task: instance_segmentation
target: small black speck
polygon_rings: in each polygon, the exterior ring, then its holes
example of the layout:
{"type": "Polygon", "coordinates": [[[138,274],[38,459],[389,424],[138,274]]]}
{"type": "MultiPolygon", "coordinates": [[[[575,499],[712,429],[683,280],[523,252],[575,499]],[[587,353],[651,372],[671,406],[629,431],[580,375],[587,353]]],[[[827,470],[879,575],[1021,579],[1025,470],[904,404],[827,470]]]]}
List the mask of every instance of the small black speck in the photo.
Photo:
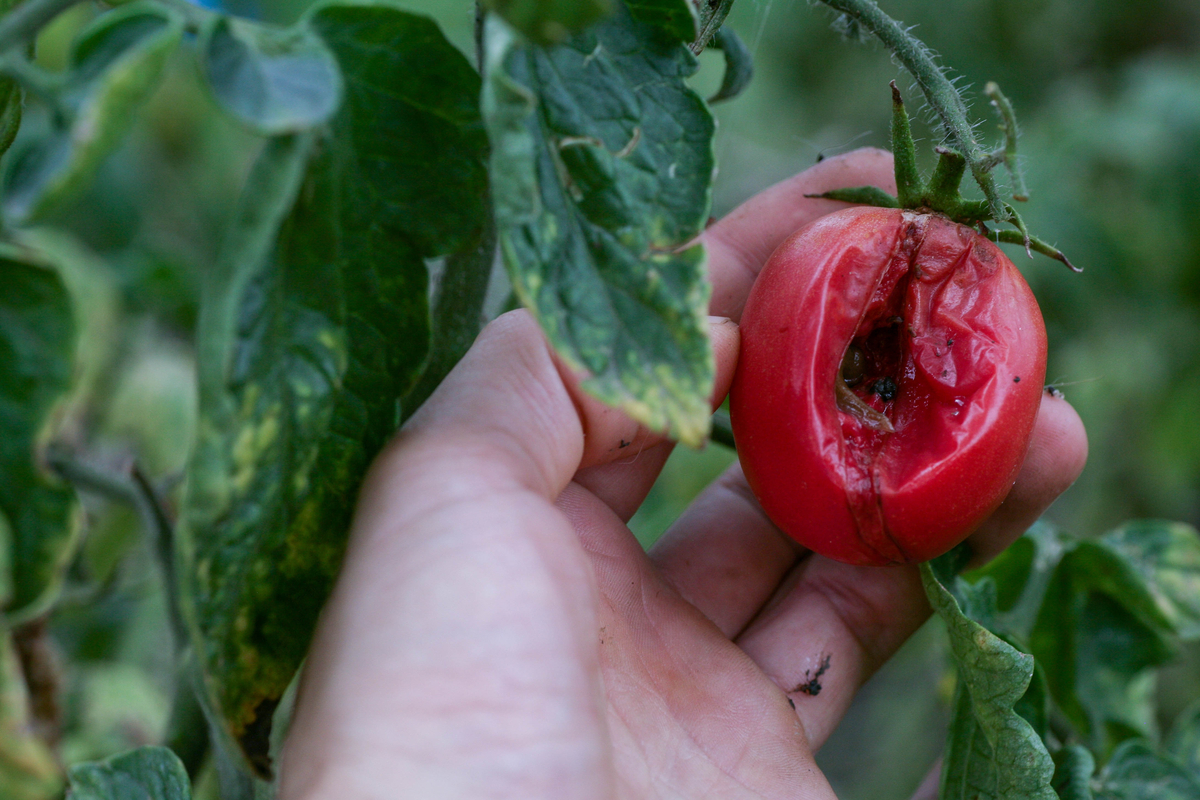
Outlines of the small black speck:
{"type": "Polygon", "coordinates": [[[1014,383],[1019,383],[1021,379],[1019,376],[1015,376],[1013,380],[1014,383]]]}
{"type": "Polygon", "coordinates": [[[946,377],[948,374],[948,370],[943,370],[941,374],[941,377],[946,377]]]}
{"type": "Polygon", "coordinates": [[[788,703],[793,710],[796,708],[794,700],[792,698],[788,697],[789,698],[786,698],[788,703]]]}
{"type": "Polygon", "coordinates": [[[894,400],[898,393],[898,388],[894,380],[888,377],[876,379],[871,385],[870,391],[878,396],[886,402],[894,400]]]}
{"type": "Polygon", "coordinates": [[[631,445],[631,443],[621,439],[619,443],[618,449],[622,449],[627,447],[631,445]]]}
{"type": "Polygon", "coordinates": [[[948,339],[947,342],[947,346],[953,346],[954,342],[954,340],[952,339],[948,339]]]}

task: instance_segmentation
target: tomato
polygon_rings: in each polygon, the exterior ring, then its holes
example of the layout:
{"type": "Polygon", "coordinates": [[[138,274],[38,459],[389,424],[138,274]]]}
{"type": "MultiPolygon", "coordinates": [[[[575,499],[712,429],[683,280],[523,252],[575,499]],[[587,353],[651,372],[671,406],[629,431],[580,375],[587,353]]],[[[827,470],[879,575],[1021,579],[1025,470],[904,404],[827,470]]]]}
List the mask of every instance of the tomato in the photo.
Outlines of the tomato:
{"type": "Polygon", "coordinates": [[[851,564],[880,565],[928,560],[949,550],[979,525],[1007,495],[1023,462],[1039,407],[1046,362],[1046,331],[1036,301],[1016,267],[995,245],[972,229],[939,215],[892,208],[854,207],[822,218],[794,234],[773,253],[753,286],[741,322],[741,351],[731,393],[731,416],[738,454],[750,485],[772,521],[809,550],[851,564]]]}

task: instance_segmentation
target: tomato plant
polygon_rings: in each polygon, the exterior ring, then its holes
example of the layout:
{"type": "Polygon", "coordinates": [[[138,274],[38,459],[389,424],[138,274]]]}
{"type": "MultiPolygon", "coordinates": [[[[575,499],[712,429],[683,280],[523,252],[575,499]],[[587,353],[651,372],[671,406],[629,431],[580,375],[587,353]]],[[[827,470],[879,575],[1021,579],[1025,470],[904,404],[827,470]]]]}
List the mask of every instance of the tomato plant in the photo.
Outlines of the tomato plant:
{"type": "Polygon", "coordinates": [[[840,561],[873,565],[926,560],[948,551],[994,510],[1011,487],[1024,457],[1038,409],[1046,362],[1046,334],[1035,298],[1013,263],[979,232],[934,213],[860,207],[828,215],[793,235],[770,258],[757,279],[743,315],[741,353],[731,396],[731,413],[740,458],[750,484],[771,519],[807,548],[840,561]]]}

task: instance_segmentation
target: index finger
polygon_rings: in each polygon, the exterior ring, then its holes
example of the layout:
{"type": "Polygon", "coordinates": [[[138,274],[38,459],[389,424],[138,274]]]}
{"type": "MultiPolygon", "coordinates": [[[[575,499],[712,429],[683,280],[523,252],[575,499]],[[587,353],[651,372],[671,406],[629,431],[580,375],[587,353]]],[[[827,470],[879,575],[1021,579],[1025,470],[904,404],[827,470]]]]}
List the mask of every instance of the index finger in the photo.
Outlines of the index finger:
{"type": "Polygon", "coordinates": [[[821,216],[846,207],[846,203],[807,197],[835,189],[871,185],[892,193],[896,192],[891,152],[875,148],[863,148],[849,153],[828,158],[799,174],[783,181],[756,195],[707,229],[701,237],[708,250],[710,278],[713,290],[709,313],[739,320],[751,286],[765,261],[788,236],[821,216]]]}

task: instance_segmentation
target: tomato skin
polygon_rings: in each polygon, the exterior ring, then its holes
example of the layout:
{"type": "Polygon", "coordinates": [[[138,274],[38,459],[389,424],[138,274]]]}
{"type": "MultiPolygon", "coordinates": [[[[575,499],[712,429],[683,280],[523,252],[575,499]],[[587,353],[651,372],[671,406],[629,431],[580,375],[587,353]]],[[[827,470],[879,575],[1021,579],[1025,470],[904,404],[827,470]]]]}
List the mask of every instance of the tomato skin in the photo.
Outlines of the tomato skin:
{"type": "Polygon", "coordinates": [[[731,415],[738,454],[749,483],[769,517],[784,531],[812,551],[849,564],[874,565],[923,561],[941,555],[970,534],[1005,498],[1022,464],[1040,404],[1046,358],[1046,333],[1036,301],[1020,273],[995,245],[974,231],[938,215],[897,209],[855,207],[823,217],[793,235],[772,254],[753,286],[741,322],[741,352],[731,392],[731,415]],[[851,343],[865,351],[870,375],[852,388],[858,402],[838,402],[839,369],[851,343]],[[892,433],[856,409],[863,405],[883,414],[892,433]],[[871,388],[881,376],[894,379],[896,393],[871,388]]]}

